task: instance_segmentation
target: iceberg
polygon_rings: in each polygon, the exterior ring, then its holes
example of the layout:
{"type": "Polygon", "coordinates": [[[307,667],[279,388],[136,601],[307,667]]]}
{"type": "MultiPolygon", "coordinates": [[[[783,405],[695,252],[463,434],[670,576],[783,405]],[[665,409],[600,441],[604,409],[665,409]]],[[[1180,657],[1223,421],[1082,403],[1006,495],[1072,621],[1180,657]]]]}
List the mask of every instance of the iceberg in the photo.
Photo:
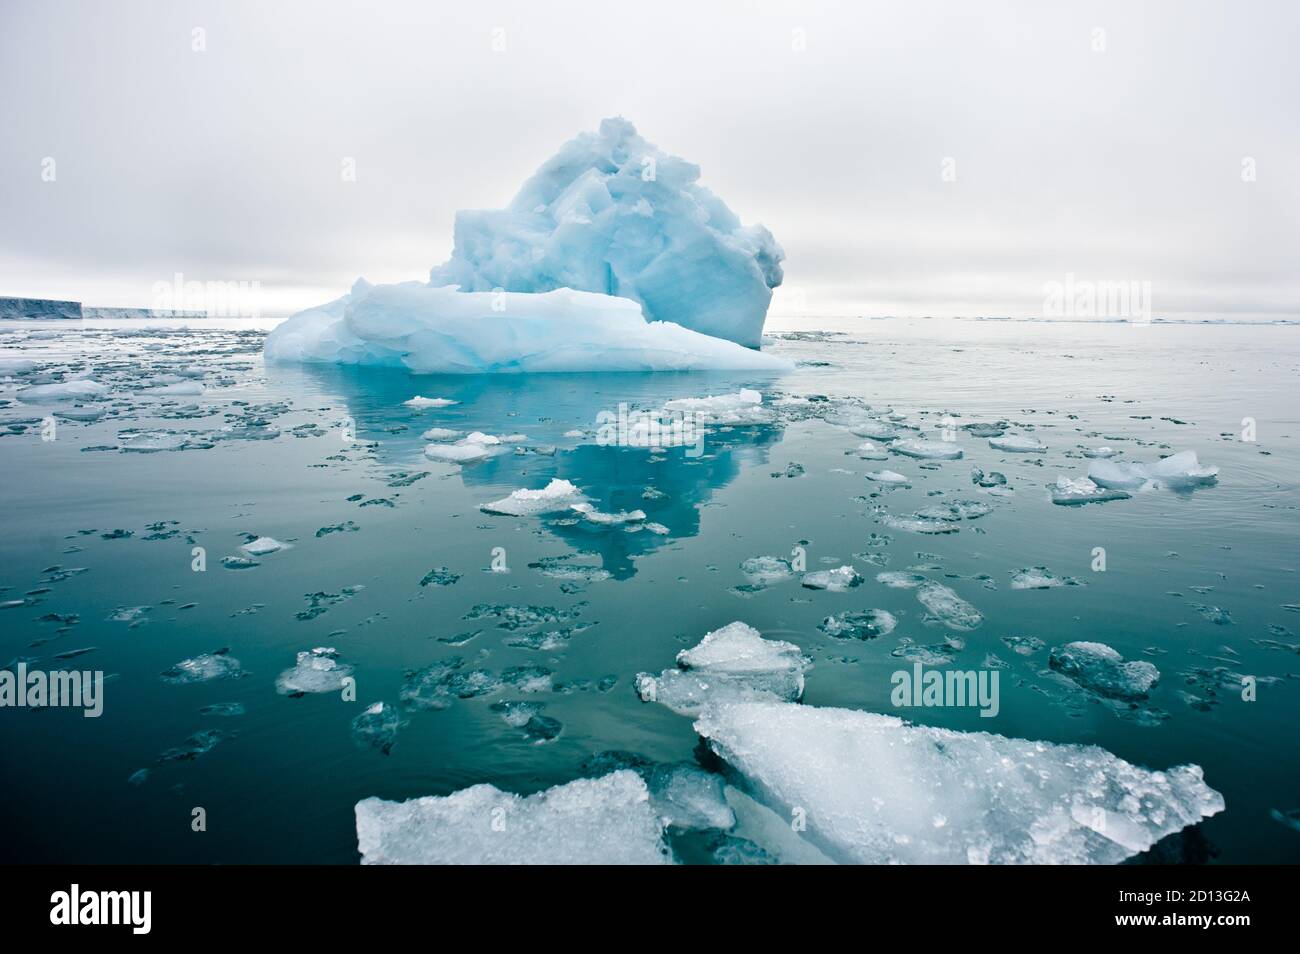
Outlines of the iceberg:
{"type": "Polygon", "coordinates": [[[1140,768],[1096,746],[1029,741],[980,732],[964,732],[911,725],[895,717],[847,709],[813,707],[771,700],[707,706],[693,726],[717,755],[747,779],[754,795],[788,819],[797,807],[807,823],[803,837],[840,863],[1003,864],[1114,864],[1150,848],[1163,837],[1225,809],[1222,795],[1205,784],[1200,766],[1181,765],[1162,772],[1140,768]]]}
{"type": "Polygon", "coordinates": [[[564,145],[524,184],[507,209],[461,211],[456,216],[452,259],[431,271],[430,286],[456,285],[466,292],[547,292],[563,287],[636,301],[650,321],[662,321],[753,348],[758,347],[773,288],[781,285],[783,250],[763,225],[744,226],[721,199],[697,183],[700,167],[663,152],[642,138],[626,118],[602,120],[598,133],[584,133],[564,145]]]}
{"type": "Polygon", "coordinates": [[[666,864],[672,861],[662,840],[663,822],[653,809],[645,782],[635,772],[623,769],[596,779],[580,779],[524,797],[482,783],[444,797],[428,796],[397,803],[372,797],[355,804],[358,849],[364,864],[666,864]]]}
{"type": "Polygon", "coordinates": [[[480,511],[493,514],[522,517],[569,510],[574,503],[581,501],[581,491],[568,480],[553,478],[543,489],[521,489],[513,491],[508,497],[480,505],[480,511]]]}
{"type": "Polygon", "coordinates": [[[794,367],[784,359],[664,321],[646,322],[636,301],[564,288],[540,294],[501,292],[461,292],[452,287],[430,287],[416,282],[374,286],[360,279],[349,293],[329,304],[298,313],[271,331],[264,346],[267,361],[368,365],[403,368],[416,373],[444,374],[680,371],[725,370],[778,372],[794,367]]]}

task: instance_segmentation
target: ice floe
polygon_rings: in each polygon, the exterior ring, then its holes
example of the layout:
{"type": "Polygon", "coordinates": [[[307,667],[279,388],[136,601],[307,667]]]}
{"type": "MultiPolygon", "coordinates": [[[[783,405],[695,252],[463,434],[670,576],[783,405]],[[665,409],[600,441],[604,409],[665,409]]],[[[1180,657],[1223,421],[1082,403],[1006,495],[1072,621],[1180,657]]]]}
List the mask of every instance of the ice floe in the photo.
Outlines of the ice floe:
{"type": "Polygon", "coordinates": [[[802,576],[801,583],[805,588],[821,590],[832,592],[844,592],[861,584],[863,579],[852,566],[845,565],[829,570],[810,571],[802,576]]]}
{"type": "Polygon", "coordinates": [[[582,495],[578,488],[568,480],[554,478],[542,489],[521,489],[513,491],[508,497],[480,505],[481,510],[488,513],[512,516],[528,516],[568,510],[576,503],[580,502],[582,495]]]}
{"type": "Polygon", "coordinates": [[[1047,447],[1031,436],[1023,435],[1009,435],[1000,437],[990,437],[988,443],[990,448],[1006,452],[1019,453],[1040,453],[1046,451],[1047,447]]]}
{"type": "Polygon", "coordinates": [[[621,770],[597,779],[580,779],[524,797],[482,783],[444,797],[429,796],[398,803],[371,797],[358,802],[355,809],[358,846],[362,864],[664,864],[671,860],[662,838],[663,822],[652,807],[646,783],[633,771],[621,770]]]}
{"type": "Polygon", "coordinates": [[[1139,768],[1098,747],[1021,740],[980,732],[963,732],[910,725],[897,718],[860,711],[772,702],[742,702],[705,708],[694,727],[725,762],[744,776],[755,795],[788,819],[797,808],[808,826],[803,836],[841,863],[1018,864],[1114,864],[1150,848],[1161,838],[1223,810],[1223,797],[1205,784],[1201,768],[1188,764],[1160,772],[1139,768]]]}
{"type": "Polygon", "coordinates": [[[1072,478],[1061,475],[1054,484],[1048,485],[1053,504],[1068,506],[1122,499],[1127,499],[1131,496],[1128,491],[1100,486],[1087,477],[1072,478]]]}
{"type": "Polygon", "coordinates": [[[337,650],[326,647],[318,647],[311,650],[298,652],[295,666],[282,672],[276,679],[276,691],[283,695],[297,695],[307,693],[327,693],[340,691],[346,678],[350,677],[354,670],[351,664],[339,662],[337,650]]]}
{"type": "Polygon", "coordinates": [[[911,438],[906,438],[895,441],[889,445],[890,451],[905,456],[922,459],[946,460],[959,459],[963,456],[962,449],[954,443],[946,441],[936,441],[911,438]]]}
{"type": "Polygon", "coordinates": [[[1151,464],[1110,460],[1094,460],[1089,466],[1088,477],[1095,485],[1112,490],[1143,490],[1163,488],[1175,490],[1185,490],[1215,483],[1219,472],[1217,467],[1201,465],[1194,451],[1183,451],[1161,459],[1151,464]]]}
{"type": "Polygon", "coordinates": [[[1125,661],[1118,651],[1107,645],[1096,642],[1076,641],[1052,649],[1049,658],[1049,667],[1070,679],[1082,688],[1100,695],[1123,700],[1145,699],[1160,677],[1158,669],[1146,660],[1125,661]]]}
{"type": "Polygon", "coordinates": [[[15,397],[23,403],[36,404],[69,401],[84,401],[100,398],[108,393],[108,387],[91,379],[79,379],[52,383],[35,385],[23,388],[16,392],[15,397]]]}

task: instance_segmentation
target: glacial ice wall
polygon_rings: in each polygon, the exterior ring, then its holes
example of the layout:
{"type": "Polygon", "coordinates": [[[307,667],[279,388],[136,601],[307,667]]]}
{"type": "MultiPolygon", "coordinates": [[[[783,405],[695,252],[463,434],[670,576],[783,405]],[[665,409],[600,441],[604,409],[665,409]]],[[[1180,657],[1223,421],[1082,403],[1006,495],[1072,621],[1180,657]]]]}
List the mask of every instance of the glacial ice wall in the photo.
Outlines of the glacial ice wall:
{"type": "Polygon", "coordinates": [[[750,347],[758,347],[773,287],[781,285],[783,250],[763,225],[745,226],[720,198],[698,183],[700,167],[664,152],[645,140],[627,119],[611,118],[562,146],[524,185],[506,210],[463,210],[456,215],[453,258],[431,271],[430,285],[456,284],[464,291],[544,292],[564,287],[632,299],[641,304],[647,319],[667,321],[750,347]]]}

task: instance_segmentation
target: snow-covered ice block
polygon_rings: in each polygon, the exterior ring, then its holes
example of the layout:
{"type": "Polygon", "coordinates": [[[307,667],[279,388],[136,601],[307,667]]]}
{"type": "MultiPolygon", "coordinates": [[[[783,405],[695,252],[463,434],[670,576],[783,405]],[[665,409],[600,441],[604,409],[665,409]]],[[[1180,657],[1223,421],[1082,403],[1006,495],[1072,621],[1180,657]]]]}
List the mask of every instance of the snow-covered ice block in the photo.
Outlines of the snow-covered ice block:
{"type": "Polygon", "coordinates": [[[427,458],[443,462],[463,464],[477,462],[505,452],[501,438],[476,431],[453,443],[434,443],[427,446],[424,453],[427,458]]]}
{"type": "Polygon", "coordinates": [[[89,378],[30,386],[19,390],[14,396],[21,402],[35,404],[51,402],[74,401],[83,401],[98,398],[108,393],[108,387],[89,378]]]}
{"type": "Polygon", "coordinates": [[[1088,476],[1096,485],[1107,489],[1126,490],[1164,488],[1179,490],[1212,484],[1217,481],[1218,467],[1201,465],[1194,451],[1184,451],[1161,459],[1152,464],[1099,459],[1089,465],[1088,476]]]}
{"type": "Polygon", "coordinates": [[[1054,744],[910,725],[894,717],[846,709],[812,707],[780,702],[749,702],[706,707],[694,726],[719,756],[746,778],[757,797],[788,819],[797,807],[808,824],[804,837],[833,859],[845,863],[1033,863],[1094,864],[1117,863],[1154,845],[1159,839],[1224,809],[1223,797],[1205,784],[1200,766],[1186,765],[1159,772],[1137,767],[1096,746],[1054,744]]]}
{"type": "Polygon", "coordinates": [[[1015,453],[1039,453],[1047,450],[1046,446],[1033,437],[1025,435],[1009,435],[989,438],[988,443],[992,449],[1015,453]]]}
{"type": "Polygon", "coordinates": [[[264,556],[286,548],[286,544],[268,536],[262,536],[242,545],[240,549],[251,556],[264,556]]]}
{"type": "Polygon", "coordinates": [[[882,469],[883,470],[868,472],[864,475],[866,479],[876,482],[888,484],[904,484],[909,482],[909,478],[892,470],[882,469]]]}
{"type": "Polygon", "coordinates": [[[1049,488],[1053,503],[1061,505],[1076,505],[1120,499],[1126,499],[1131,496],[1127,491],[1099,486],[1087,477],[1075,478],[1061,476],[1049,488]]]}
{"type": "Polygon", "coordinates": [[[415,409],[442,408],[456,405],[460,402],[451,399],[443,398],[431,398],[418,395],[403,402],[403,405],[415,409]]]}
{"type": "Polygon", "coordinates": [[[363,864],[663,864],[672,862],[662,839],[663,823],[651,806],[647,784],[633,771],[621,770],[596,779],[580,779],[523,797],[483,783],[443,797],[429,796],[396,803],[372,797],[358,802],[355,808],[358,848],[363,864]]]}
{"type": "Polygon", "coordinates": [[[697,183],[700,167],[663,152],[640,136],[627,119],[604,119],[597,133],[584,133],[562,146],[523,186],[507,209],[462,211],[456,217],[452,259],[431,271],[430,285],[456,285],[467,292],[544,292],[563,287],[630,299],[641,305],[648,319],[667,322],[753,348],[759,345],[772,289],[781,284],[783,251],[762,225],[745,226],[720,198],[697,183]]]}
{"type": "Polygon", "coordinates": [[[911,438],[897,440],[888,446],[892,452],[911,457],[922,459],[961,459],[963,450],[954,443],[943,441],[935,441],[911,438]]]}
{"type": "Polygon", "coordinates": [[[723,370],[785,371],[793,366],[786,360],[665,321],[646,322],[639,304],[628,299],[564,288],[540,294],[516,292],[461,292],[449,287],[429,287],[416,282],[374,287],[360,279],[348,294],[326,305],[300,312],[275,328],[266,338],[265,357],[271,362],[313,362],[397,367],[420,373],[476,374],[605,371],[621,372],[723,370]]]}
{"type": "Polygon", "coordinates": [[[480,509],[487,513],[511,516],[528,516],[567,510],[581,500],[581,493],[577,487],[568,480],[554,478],[542,489],[521,489],[513,491],[508,497],[488,503],[481,504],[480,509]]]}
{"type": "Polygon", "coordinates": [[[812,589],[825,590],[832,592],[844,592],[861,584],[863,579],[852,566],[845,565],[833,569],[813,571],[804,574],[801,580],[802,586],[812,589]]]}
{"type": "Polygon", "coordinates": [[[812,666],[797,645],[784,641],[763,639],[756,629],[737,621],[710,633],[695,647],[677,654],[678,669],[665,670],[657,677],[642,672],[636,677],[635,687],[643,701],[659,703],[680,714],[693,716],[708,704],[761,699],[798,700],[804,689],[804,673],[812,666]]]}
{"type": "Polygon", "coordinates": [[[1152,663],[1144,660],[1125,661],[1119,652],[1106,644],[1096,642],[1076,641],[1051,649],[1049,661],[1050,668],[1066,676],[1083,688],[1104,696],[1126,700],[1144,699],[1159,680],[1161,674],[1152,663]]]}

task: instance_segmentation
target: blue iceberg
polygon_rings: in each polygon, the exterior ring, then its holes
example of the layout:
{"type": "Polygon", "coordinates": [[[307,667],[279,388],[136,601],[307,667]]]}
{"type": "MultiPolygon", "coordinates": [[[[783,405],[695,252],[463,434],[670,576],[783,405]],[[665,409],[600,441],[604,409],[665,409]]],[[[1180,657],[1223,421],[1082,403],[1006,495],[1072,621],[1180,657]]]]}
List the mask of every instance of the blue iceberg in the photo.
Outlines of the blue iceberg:
{"type": "Polygon", "coordinates": [[[508,209],[458,212],[452,259],[432,270],[429,282],[374,286],[360,279],[347,296],[297,314],[270,332],[264,349],[268,360],[396,366],[423,373],[475,373],[685,370],[788,370],[791,363],[758,351],[772,288],[781,284],[783,251],[763,225],[745,226],[719,198],[696,182],[700,169],[647,143],[626,119],[615,118],[567,143],[527,181],[508,209]]]}

